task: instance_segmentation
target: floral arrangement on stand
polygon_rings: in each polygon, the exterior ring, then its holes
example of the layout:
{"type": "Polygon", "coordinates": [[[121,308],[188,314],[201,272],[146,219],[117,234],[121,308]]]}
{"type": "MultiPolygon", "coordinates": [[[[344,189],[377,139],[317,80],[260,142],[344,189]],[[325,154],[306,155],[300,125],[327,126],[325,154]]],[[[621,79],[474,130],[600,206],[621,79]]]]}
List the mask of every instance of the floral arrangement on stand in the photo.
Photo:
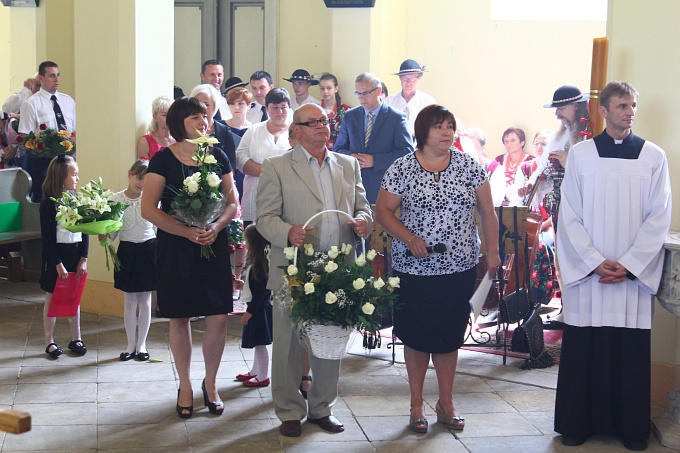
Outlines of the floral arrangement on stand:
{"type": "MultiPolygon", "coordinates": [[[[345,346],[351,332],[355,329],[363,330],[375,335],[380,328],[379,321],[373,315],[388,309],[391,301],[397,297],[393,292],[400,284],[399,277],[389,277],[386,282],[382,277],[374,277],[371,263],[377,255],[374,249],[357,257],[353,263],[348,264],[346,258],[353,250],[352,245],[344,244],[339,248],[335,245],[327,252],[315,251],[311,244],[304,244],[304,264],[299,267],[295,264],[297,251],[294,247],[284,248],[284,254],[292,264],[280,267],[284,270],[284,290],[289,296],[278,299],[285,305],[291,308],[291,320],[309,335],[311,328],[317,326],[336,326],[346,331],[345,346]]],[[[314,356],[321,357],[316,353],[314,343],[311,343],[314,356]]]]}
{"type": "MultiPolygon", "coordinates": [[[[214,170],[220,165],[210,151],[210,145],[220,142],[215,138],[206,136],[199,131],[195,129],[200,136],[199,138],[186,141],[197,145],[196,152],[192,159],[200,169],[191,175],[185,177],[182,189],[170,188],[175,194],[173,199],[171,215],[187,225],[205,229],[207,225],[219,217],[226,208],[227,200],[220,191],[221,179],[214,170]]],[[[201,257],[208,259],[215,255],[211,246],[201,244],[201,257]]]]}
{"type": "Polygon", "coordinates": [[[65,130],[57,130],[49,128],[44,124],[40,124],[38,133],[31,131],[24,137],[20,135],[15,139],[28,151],[38,157],[52,158],[60,154],[74,154],[76,150],[76,132],[71,133],[65,130]]]}
{"type": "MultiPolygon", "coordinates": [[[[65,191],[61,199],[51,198],[58,206],[56,220],[62,222],[62,226],[68,231],[84,233],[90,235],[106,235],[118,231],[122,226],[122,218],[127,205],[123,203],[110,200],[114,192],[103,188],[103,182],[100,177],[97,183],[92,180],[85,186],[81,188],[74,194],[65,191]]],[[[121,265],[113,246],[105,239],[99,243],[105,248],[107,270],[109,268],[109,255],[116,271],[121,270],[121,265]]]]}

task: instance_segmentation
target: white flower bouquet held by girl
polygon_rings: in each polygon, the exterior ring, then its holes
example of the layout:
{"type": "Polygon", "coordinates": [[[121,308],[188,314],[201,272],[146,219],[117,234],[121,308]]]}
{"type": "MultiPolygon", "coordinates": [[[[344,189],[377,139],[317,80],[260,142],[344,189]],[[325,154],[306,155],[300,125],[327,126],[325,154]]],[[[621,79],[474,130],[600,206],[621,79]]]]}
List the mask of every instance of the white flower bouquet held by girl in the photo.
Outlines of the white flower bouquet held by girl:
{"type": "MultiPolygon", "coordinates": [[[[122,226],[122,218],[127,205],[123,203],[110,200],[114,192],[103,188],[103,182],[100,177],[97,183],[92,180],[85,186],[81,188],[74,194],[65,192],[61,199],[49,198],[58,205],[56,220],[62,222],[62,226],[68,231],[84,233],[90,235],[105,235],[118,231],[122,226]]],[[[116,271],[120,270],[121,266],[114,247],[105,240],[100,243],[105,248],[107,269],[109,269],[109,255],[116,271]]]]}
{"type": "MultiPolygon", "coordinates": [[[[200,138],[186,140],[197,145],[196,152],[192,159],[200,170],[185,178],[181,189],[171,188],[175,195],[171,204],[172,208],[171,215],[185,224],[203,229],[218,218],[227,207],[227,198],[220,192],[221,178],[214,170],[220,165],[210,151],[210,145],[219,143],[216,138],[208,137],[196,130],[200,138]]],[[[201,245],[201,257],[209,259],[215,254],[209,245],[201,245]]]]}

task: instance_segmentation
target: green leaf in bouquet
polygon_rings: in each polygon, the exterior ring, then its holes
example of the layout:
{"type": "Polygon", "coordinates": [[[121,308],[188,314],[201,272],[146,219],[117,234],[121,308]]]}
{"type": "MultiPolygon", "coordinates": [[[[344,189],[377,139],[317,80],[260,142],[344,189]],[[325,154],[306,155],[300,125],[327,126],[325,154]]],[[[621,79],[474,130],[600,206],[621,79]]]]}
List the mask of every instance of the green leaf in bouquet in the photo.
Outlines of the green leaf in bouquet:
{"type": "Polygon", "coordinates": [[[195,210],[199,210],[202,208],[203,204],[201,200],[200,199],[196,199],[191,202],[191,208],[195,210]]]}

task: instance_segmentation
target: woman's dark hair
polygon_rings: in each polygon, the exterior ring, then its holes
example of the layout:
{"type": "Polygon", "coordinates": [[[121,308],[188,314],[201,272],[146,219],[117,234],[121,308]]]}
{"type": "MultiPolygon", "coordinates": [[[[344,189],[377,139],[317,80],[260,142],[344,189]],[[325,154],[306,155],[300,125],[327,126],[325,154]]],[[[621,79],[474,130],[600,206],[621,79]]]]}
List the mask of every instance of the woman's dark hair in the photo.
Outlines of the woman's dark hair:
{"type": "Polygon", "coordinates": [[[415,121],[414,127],[417,149],[422,150],[428,138],[430,128],[436,124],[441,123],[446,120],[450,120],[453,123],[454,133],[457,127],[455,118],[452,112],[445,107],[437,104],[432,104],[422,109],[419,113],[415,121]]]}
{"type": "Polygon", "coordinates": [[[250,259],[252,275],[255,280],[262,281],[268,279],[269,263],[265,251],[265,247],[270,244],[258,231],[255,224],[250,224],[244,231],[244,236],[247,243],[250,259]]]}
{"type": "MultiPolygon", "coordinates": [[[[325,73],[320,77],[319,81],[330,80],[334,85],[334,87],[338,87],[338,82],[337,77],[330,73],[325,73]]],[[[341,106],[342,104],[341,99],[339,92],[339,91],[335,93],[335,97],[338,110],[339,111],[341,110],[341,106]]]]}
{"type": "Polygon", "coordinates": [[[74,158],[68,155],[60,154],[52,159],[47,170],[45,179],[42,186],[43,198],[47,198],[52,197],[57,198],[61,198],[63,194],[63,189],[64,183],[69,173],[71,166],[75,165],[76,163],[74,158]]]}
{"type": "Polygon", "coordinates": [[[274,88],[268,92],[265,98],[265,106],[267,107],[271,104],[279,104],[283,102],[286,102],[290,108],[290,96],[287,90],[283,88],[274,88]]]}
{"type": "Polygon", "coordinates": [[[180,142],[187,138],[187,134],[184,124],[184,120],[191,115],[200,114],[206,115],[207,111],[203,103],[194,98],[183,97],[175,100],[168,110],[166,120],[169,131],[173,138],[178,142],[180,142]]]}
{"type": "MultiPolygon", "coordinates": [[[[504,143],[505,138],[512,133],[516,134],[520,142],[525,142],[526,145],[526,137],[525,133],[522,129],[510,127],[510,128],[506,129],[503,134],[502,137],[502,142],[504,143]]],[[[522,148],[524,147],[523,145],[522,148]]]]}

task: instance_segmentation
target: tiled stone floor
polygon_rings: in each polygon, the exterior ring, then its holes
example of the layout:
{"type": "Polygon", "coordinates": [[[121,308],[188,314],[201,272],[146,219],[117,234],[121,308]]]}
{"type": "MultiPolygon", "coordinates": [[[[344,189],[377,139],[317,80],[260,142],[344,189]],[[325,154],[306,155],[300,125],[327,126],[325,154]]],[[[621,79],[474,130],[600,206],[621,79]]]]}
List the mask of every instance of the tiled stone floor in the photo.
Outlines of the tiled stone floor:
{"type": "MultiPolygon", "coordinates": [[[[154,318],[149,337],[149,353],[160,363],[120,362],[118,356],[126,342],[121,318],[84,313],[82,317],[82,337],[89,350],[83,358],[66,353],[56,361],[47,359],[42,341],[42,294],[36,284],[0,282],[0,409],[19,409],[32,413],[33,430],[21,435],[0,433],[0,451],[119,452],[343,452],[607,452],[626,451],[618,439],[599,436],[576,448],[563,447],[552,425],[557,366],[544,370],[520,371],[512,358],[505,367],[498,356],[461,351],[454,392],[458,410],[466,417],[466,431],[454,435],[435,422],[436,380],[432,370],[426,381],[427,413],[431,426],[428,434],[416,435],[407,428],[409,401],[405,366],[390,363],[391,351],[384,347],[366,356],[358,340],[343,362],[339,386],[340,397],[333,413],[346,424],[346,432],[332,435],[304,422],[302,438],[284,438],[278,432],[279,422],[274,415],[270,388],[247,389],[232,377],[247,370],[253,352],[240,349],[240,324],[237,316],[230,318],[227,344],[222,360],[218,382],[225,409],[223,416],[214,418],[201,404],[200,387],[203,371],[200,342],[204,321],[192,323],[195,343],[192,370],[196,408],[192,419],[179,420],[174,409],[178,381],[167,342],[168,323],[154,318]]],[[[63,348],[69,343],[68,322],[58,319],[55,338],[63,348]]],[[[651,437],[649,452],[669,451],[651,437]]]]}

